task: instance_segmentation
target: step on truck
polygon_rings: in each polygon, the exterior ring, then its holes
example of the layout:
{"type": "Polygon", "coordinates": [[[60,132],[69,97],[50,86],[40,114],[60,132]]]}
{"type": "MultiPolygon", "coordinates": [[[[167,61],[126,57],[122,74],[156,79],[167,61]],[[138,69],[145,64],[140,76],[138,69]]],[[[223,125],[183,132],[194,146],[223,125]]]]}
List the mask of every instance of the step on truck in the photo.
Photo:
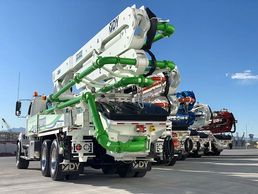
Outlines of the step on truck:
{"type": "Polygon", "coordinates": [[[21,112],[24,106],[23,100],[17,100],[15,115],[21,117],[26,115],[26,132],[20,134],[17,143],[16,165],[18,169],[27,169],[30,161],[40,161],[42,176],[50,177],[54,180],[61,180],[78,175],[83,172],[86,165],[96,169],[101,169],[104,174],[117,174],[121,177],[143,177],[150,170],[153,159],[153,153],[151,147],[166,129],[166,121],[169,113],[160,107],[142,100],[142,88],[152,86],[155,80],[151,77],[160,73],[169,74],[177,67],[172,61],[162,60],[157,60],[151,49],[153,43],[170,36],[174,31],[174,27],[165,20],[160,19],[149,9],[144,7],[138,8],[134,6],[127,8],[118,15],[72,56],[67,58],[62,64],[53,71],[52,76],[54,92],[48,96],[40,95],[36,92],[29,101],[28,116],[21,112]]]}

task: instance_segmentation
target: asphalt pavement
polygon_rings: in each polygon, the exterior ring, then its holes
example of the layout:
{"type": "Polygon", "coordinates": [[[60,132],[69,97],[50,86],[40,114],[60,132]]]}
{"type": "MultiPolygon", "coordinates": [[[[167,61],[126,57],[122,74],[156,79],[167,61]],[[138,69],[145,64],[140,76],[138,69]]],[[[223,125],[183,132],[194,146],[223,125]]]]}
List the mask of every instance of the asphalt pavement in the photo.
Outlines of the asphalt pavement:
{"type": "Polygon", "coordinates": [[[152,171],[148,172],[146,176],[142,178],[121,178],[116,175],[105,175],[99,170],[94,170],[90,168],[85,169],[86,174],[82,175],[77,179],[73,180],[59,181],[52,181],[51,178],[43,177],[41,174],[39,162],[31,162],[29,168],[25,170],[15,169],[15,157],[0,157],[0,194],[11,193],[22,193],[26,194],[35,193],[39,194],[42,193],[46,194],[55,193],[66,194],[64,193],[74,194],[81,193],[88,194],[92,193],[96,194],[100,193],[105,194],[138,193],[152,193],[195,194],[245,194],[258,194],[258,149],[246,150],[242,150],[224,150],[221,156],[211,156],[199,158],[188,158],[184,161],[178,161],[173,167],[169,167],[160,165],[153,165],[152,171]]]}

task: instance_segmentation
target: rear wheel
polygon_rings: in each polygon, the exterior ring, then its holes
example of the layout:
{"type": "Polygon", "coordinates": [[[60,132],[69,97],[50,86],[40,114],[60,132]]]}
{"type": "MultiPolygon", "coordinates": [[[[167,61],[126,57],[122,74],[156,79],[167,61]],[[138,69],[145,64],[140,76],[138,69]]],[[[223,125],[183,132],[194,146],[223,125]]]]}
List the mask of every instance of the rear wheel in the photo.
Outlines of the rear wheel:
{"type": "Polygon", "coordinates": [[[174,157],[170,159],[169,163],[165,164],[168,166],[174,166],[177,160],[177,159],[178,158],[174,157]]]}
{"type": "Polygon", "coordinates": [[[122,164],[118,166],[118,170],[117,172],[120,177],[125,178],[133,177],[137,174],[133,171],[133,164],[131,163],[129,164],[122,164]]]}
{"type": "Polygon", "coordinates": [[[215,156],[220,156],[221,151],[216,150],[214,153],[215,156]]]}
{"type": "Polygon", "coordinates": [[[147,171],[147,170],[144,171],[136,172],[134,176],[135,177],[144,177],[146,175],[147,171]]]}
{"type": "Polygon", "coordinates": [[[29,161],[23,158],[20,157],[22,156],[21,149],[21,144],[19,141],[17,144],[16,159],[16,167],[19,169],[27,169],[29,165],[29,161]]]}
{"type": "Polygon", "coordinates": [[[182,160],[186,160],[187,156],[186,154],[181,154],[178,159],[184,161],[182,160]]]}
{"type": "Polygon", "coordinates": [[[41,154],[41,171],[43,176],[48,177],[50,176],[50,152],[51,144],[51,140],[44,140],[42,145],[41,152],[42,156],[41,154]]]}
{"type": "Polygon", "coordinates": [[[203,155],[199,154],[198,150],[193,151],[193,154],[190,155],[193,156],[195,158],[199,158],[203,155]]]}
{"type": "Polygon", "coordinates": [[[221,152],[222,151],[218,149],[215,145],[216,144],[212,144],[212,152],[213,154],[211,155],[219,156],[221,152]]]}
{"type": "Polygon", "coordinates": [[[167,136],[164,140],[163,147],[163,161],[165,165],[170,166],[171,166],[175,165],[176,161],[176,159],[174,155],[175,152],[174,145],[173,141],[171,136],[167,136]]]}
{"type": "Polygon", "coordinates": [[[185,151],[189,153],[193,148],[193,141],[189,138],[187,138],[184,143],[184,145],[185,151]]]}
{"type": "Polygon", "coordinates": [[[79,174],[67,174],[66,176],[65,174],[65,179],[68,180],[74,180],[79,179],[79,174]]]}
{"type": "Polygon", "coordinates": [[[101,167],[103,174],[115,174],[117,170],[117,167],[112,165],[106,165],[101,167]]]}
{"type": "Polygon", "coordinates": [[[50,151],[50,174],[51,178],[55,181],[62,180],[64,179],[64,175],[62,171],[60,163],[62,162],[62,158],[60,154],[59,153],[59,145],[57,140],[54,140],[52,143],[50,151]]]}
{"type": "Polygon", "coordinates": [[[197,149],[193,151],[192,157],[193,156],[195,158],[199,158],[203,155],[199,154],[199,153],[201,146],[200,142],[198,142],[200,141],[196,142],[196,145],[197,149]]]}

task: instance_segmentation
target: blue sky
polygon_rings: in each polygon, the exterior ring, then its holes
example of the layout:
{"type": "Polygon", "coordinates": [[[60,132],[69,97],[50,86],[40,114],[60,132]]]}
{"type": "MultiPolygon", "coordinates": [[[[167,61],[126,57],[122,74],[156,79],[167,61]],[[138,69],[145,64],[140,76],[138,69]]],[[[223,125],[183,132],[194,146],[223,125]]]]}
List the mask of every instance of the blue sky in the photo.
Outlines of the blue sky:
{"type": "Polygon", "coordinates": [[[143,5],[148,6],[159,17],[167,19],[175,26],[176,32],[172,37],[157,42],[153,47],[157,59],[173,60],[177,64],[181,74],[181,81],[179,90],[194,90],[198,101],[209,104],[214,111],[226,108],[233,112],[238,121],[237,129],[240,134],[248,128],[248,133],[253,133],[258,136],[258,22],[258,1],[252,0],[219,0],[213,1],[209,0],[143,1],[122,1],[118,0],[106,1],[67,0],[59,1],[7,0],[9,1],[0,0],[0,86],[1,90],[0,101],[0,117],[4,117],[12,127],[25,126],[25,120],[15,118],[14,112],[17,93],[18,71],[21,75],[20,98],[30,98],[35,90],[41,93],[50,94],[53,89],[51,74],[54,69],[82,46],[112,19],[128,6],[135,4],[139,7],[143,5]]]}

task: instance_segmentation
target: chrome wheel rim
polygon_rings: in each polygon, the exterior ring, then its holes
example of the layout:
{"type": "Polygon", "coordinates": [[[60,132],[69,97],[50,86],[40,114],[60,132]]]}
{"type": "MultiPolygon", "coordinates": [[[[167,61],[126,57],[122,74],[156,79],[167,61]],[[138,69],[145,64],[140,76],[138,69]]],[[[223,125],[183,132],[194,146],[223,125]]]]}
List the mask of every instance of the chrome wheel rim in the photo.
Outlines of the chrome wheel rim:
{"type": "Polygon", "coordinates": [[[56,169],[57,157],[57,153],[56,152],[57,150],[55,146],[52,150],[51,155],[51,174],[54,174],[56,169]]]}
{"type": "Polygon", "coordinates": [[[41,159],[41,168],[43,171],[46,167],[46,147],[43,147],[41,159]]]}
{"type": "Polygon", "coordinates": [[[18,163],[20,158],[20,144],[18,142],[17,147],[16,159],[16,163],[18,163]]]}

